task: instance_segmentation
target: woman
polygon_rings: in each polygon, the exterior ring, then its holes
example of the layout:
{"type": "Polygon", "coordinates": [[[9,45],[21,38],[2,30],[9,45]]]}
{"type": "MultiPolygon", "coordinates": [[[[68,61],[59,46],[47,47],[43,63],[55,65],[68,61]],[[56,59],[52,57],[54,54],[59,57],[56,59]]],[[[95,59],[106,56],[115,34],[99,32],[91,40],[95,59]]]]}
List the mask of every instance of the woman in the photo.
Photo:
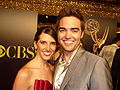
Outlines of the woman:
{"type": "Polygon", "coordinates": [[[36,56],[23,67],[20,70],[17,75],[13,86],[13,90],[38,90],[37,88],[41,88],[39,90],[52,90],[52,83],[53,71],[53,67],[49,62],[48,64],[48,59],[49,61],[54,53],[55,53],[57,41],[57,35],[55,31],[52,27],[46,26],[48,27],[43,27],[37,30],[36,35],[35,33],[34,44],[36,55],[36,56]]]}

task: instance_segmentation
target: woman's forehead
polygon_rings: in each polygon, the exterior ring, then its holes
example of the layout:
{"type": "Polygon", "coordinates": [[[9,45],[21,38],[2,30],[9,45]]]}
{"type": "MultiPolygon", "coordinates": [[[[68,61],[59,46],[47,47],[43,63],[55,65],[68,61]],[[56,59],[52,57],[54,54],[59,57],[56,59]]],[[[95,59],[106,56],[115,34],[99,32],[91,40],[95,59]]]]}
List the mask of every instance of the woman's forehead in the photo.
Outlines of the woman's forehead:
{"type": "Polygon", "coordinates": [[[43,32],[42,34],[41,32],[41,35],[39,37],[40,40],[53,41],[55,41],[55,39],[50,35],[43,32]]]}

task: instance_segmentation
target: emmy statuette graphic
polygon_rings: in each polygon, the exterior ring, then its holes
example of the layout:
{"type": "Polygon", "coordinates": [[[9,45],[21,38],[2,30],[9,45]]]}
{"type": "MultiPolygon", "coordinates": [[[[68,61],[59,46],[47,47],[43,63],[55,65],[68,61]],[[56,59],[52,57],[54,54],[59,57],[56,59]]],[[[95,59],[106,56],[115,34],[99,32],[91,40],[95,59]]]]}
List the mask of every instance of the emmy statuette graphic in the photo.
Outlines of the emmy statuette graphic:
{"type": "Polygon", "coordinates": [[[98,38],[97,33],[99,32],[100,28],[99,22],[96,20],[94,19],[90,19],[86,21],[85,26],[85,30],[86,34],[90,35],[94,43],[93,46],[93,53],[97,55],[98,55],[98,49],[102,48],[101,47],[105,42],[107,38],[109,30],[109,26],[106,26],[105,29],[104,33],[102,37],[103,38],[98,38]]]}

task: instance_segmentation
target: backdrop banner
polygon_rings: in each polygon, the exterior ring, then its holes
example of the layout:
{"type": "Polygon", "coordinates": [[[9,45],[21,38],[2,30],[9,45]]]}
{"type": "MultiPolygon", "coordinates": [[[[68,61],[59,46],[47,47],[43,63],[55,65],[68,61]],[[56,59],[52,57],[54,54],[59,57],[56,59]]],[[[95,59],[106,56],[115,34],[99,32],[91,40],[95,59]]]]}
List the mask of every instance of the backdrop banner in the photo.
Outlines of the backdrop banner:
{"type": "MultiPolygon", "coordinates": [[[[25,64],[33,58],[34,58],[34,51],[33,42],[35,33],[37,29],[37,26],[38,22],[43,23],[43,27],[46,24],[54,24],[50,22],[49,22],[48,18],[46,18],[48,22],[40,22],[45,20],[46,19],[38,21],[40,20],[38,18],[38,13],[33,11],[25,10],[21,10],[3,9],[1,7],[0,12],[0,90],[12,90],[13,84],[14,81],[17,73],[25,64]]],[[[84,46],[88,51],[93,52],[93,44],[96,45],[98,45],[97,44],[102,46],[107,44],[111,44],[114,37],[116,36],[117,24],[116,20],[111,18],[105,18],[94,16],[92,17],[88,16],[84,16],[85,18],[86,23],[85,34],[82,40],[84,45],[84,46]]],[[[56,16],[55,18],[52,19],[56,19],[56,16]]]]}
{"type": "Polygon", "coordinates": [[[19,69],[31,59],[34,57],[34,50],[33,45],[34,35],[37,29],[37,19],[38,13],[33,11],[25,10],[21,10],[3,9],[1,7],[0,12],[0,90],[12,90],[13,83],[17,73],[19,69]]]}
{"type": "Polygon", "coordinates": [[[113,39],[116,37],[117,25],[117,21],[115,19],[111,18],[106,18],[94,16],[84,16],[85,20],[85,24],[86,22],[85,27],[86,25],[85,32],[86,32],[84,36],[82,42],[83,40],[84,46],[88,51],[93,52],[93,45],[96,46],[97,46],[98,43],[100,48],[99,52],[103,46],[109,44],[111,44],[113,39]]]}

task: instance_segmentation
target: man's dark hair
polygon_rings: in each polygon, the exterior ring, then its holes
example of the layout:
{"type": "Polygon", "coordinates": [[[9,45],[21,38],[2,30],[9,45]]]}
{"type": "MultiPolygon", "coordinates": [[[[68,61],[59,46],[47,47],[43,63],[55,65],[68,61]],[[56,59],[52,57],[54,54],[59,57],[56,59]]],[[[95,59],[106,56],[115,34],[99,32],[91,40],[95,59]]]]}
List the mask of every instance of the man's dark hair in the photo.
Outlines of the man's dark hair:
{"type": "Polygon", "coordinates": [[[81,23],[81,27],[82,31],[84,30],[85,26],[84,18],[83,18],[82,14],[79,9],[71,8],[63,8],[59,13],[57,20],[57,22],[56,27],[58,31],[58,29],[59,23],[62,18],[65,17],[73,16],[79,19],[81,23]]]}

